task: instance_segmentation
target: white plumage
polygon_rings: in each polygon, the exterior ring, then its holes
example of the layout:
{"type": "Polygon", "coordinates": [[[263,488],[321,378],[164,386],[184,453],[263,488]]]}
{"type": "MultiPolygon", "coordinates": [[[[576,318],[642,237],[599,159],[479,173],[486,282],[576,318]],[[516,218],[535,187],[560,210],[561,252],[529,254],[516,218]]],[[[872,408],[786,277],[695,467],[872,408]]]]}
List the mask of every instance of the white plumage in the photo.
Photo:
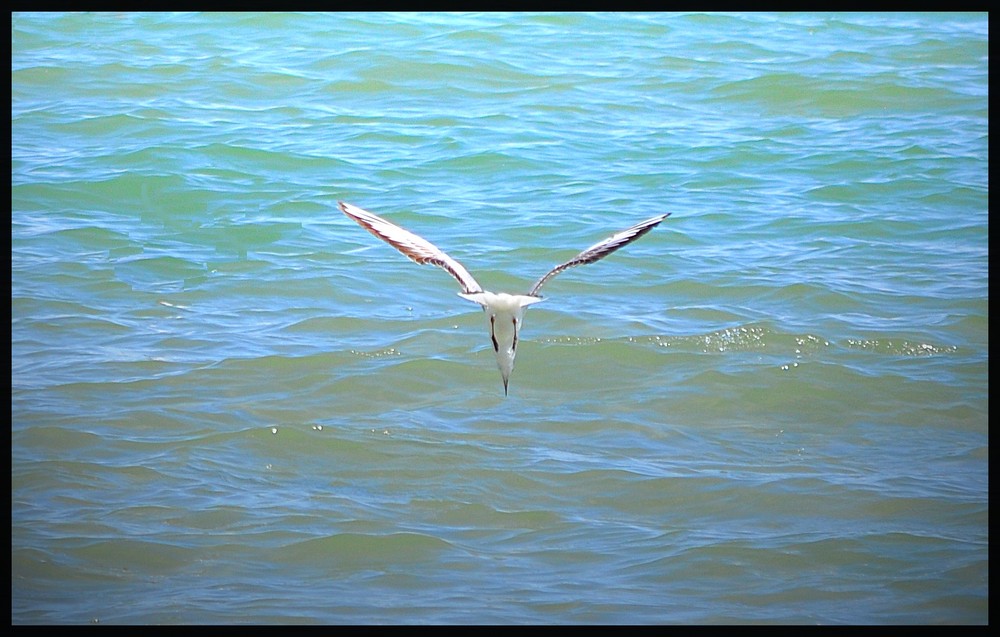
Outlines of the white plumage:
{"type": "Polygon", "coordinates": [[[539,279],[526,295],[495,293],[484,290],[470,273],[457,261],[426,240],[370,212],[341,201],[338,205],[345,214],[371,233],[394,247],[416,263],[437,265],[457,279],[462,289],[460,296],[481,305],[488,317],[492,345],[502,377],[506,396],[509,377],[512,372],[524,310],[530,305],[544,300],[537,292],[548,280],[569,268],[594,262],[641,237],[668,217],[669,213],[650,218],[591,246],[573,258],[555,267],[539,279]]]}

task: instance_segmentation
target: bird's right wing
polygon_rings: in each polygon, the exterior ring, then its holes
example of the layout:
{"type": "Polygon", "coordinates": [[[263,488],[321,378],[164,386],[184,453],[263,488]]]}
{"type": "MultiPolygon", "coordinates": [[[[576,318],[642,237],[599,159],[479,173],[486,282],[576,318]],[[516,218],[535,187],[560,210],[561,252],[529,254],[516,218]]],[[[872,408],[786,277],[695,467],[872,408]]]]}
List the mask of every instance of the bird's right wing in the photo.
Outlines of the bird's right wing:
{"type": "Polygon", "coordinates": [[[462,287],[463,293],[470,294],[482,292],[482,288],[470,273],[458,262],[426,240],[376,215],[351,204],[341,201],[337,204],[346,215],[372,234],[388,243],[417,264],[431,264],[441,267],[455,278],[462,287]]]}

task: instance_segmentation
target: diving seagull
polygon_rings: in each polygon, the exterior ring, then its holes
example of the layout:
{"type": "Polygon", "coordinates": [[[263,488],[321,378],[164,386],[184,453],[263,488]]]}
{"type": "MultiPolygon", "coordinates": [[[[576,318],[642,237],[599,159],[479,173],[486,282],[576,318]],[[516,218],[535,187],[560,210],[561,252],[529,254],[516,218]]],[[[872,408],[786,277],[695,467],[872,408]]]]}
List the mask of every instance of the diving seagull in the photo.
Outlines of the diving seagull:
{"type": "Polygon", "coordinates": [[[343,212],[370,233],[388,243],[414,262],[439,266],[453,276],[461,286],[460,296],[481,305],[488,317],[491,341],[507,395],[509,377],[512,372],[523,314],[527,307],[544,299],[537,292],[548,280],[569,268],[595,262],[643,236],[668,217],[669,213],[650,218],[595,244],[568,261],[556,266],[538,280],[527,294],[511,294],[486,291],[461,264],[426,240],[372,213],[340,200],[338,204],[343,212]]]}

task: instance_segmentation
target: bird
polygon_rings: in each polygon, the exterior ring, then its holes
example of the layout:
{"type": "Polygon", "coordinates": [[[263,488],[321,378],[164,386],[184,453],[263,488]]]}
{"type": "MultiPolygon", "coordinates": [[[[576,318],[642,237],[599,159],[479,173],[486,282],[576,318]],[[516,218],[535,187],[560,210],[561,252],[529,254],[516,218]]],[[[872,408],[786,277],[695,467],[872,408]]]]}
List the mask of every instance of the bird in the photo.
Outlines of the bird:
{"type": "Polygon", "coordinates": [[[375,214],[344,201],[338,201],[338,205],[344,214],[373,235],[389,244],[411,260],[419,264],[428,264],[440,267],[457,280],[462,290],[458,295],[480,305],[487,315],[491,342],[502,378],[505,397],[508,393],[509,378],[512,372],[525,310],[530,306],[543,300],[539,289],[553,277],[570,268],[595,262],[643,236],[669,217],[671,213],[655,216],[614,234],[584,250],[571,259],[556,266],[541,277],[526,294],[497,293],[485,290],[462,264],[425,239],[375,214]]]}

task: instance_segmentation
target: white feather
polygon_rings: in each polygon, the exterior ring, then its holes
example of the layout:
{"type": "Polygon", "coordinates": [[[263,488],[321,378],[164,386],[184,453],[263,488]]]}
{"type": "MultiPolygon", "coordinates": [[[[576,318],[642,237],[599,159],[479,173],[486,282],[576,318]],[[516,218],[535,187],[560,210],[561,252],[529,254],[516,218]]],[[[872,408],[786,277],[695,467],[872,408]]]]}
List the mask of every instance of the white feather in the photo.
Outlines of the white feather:
{"type": "Polygon", "coordinates": [[[488,318],[492,346],[502,377],[506,396],[509,376],[512,372],[524,312],[527,307],[542,300],[537,291],[551,278],[571,267],[595,262],[641,237],[669,216],[670,213],[651,218],[613,235],[583,251],[573,258],[555,267],[538,280],[527,295],[486,292],[462,265],[428,241],[374,214],[345,202],[337,202],[342,211],[373,235],[387,242],[416,263],[437,265],[450,273],[462,287],[462,297],[481,305],[488,318]]]}

